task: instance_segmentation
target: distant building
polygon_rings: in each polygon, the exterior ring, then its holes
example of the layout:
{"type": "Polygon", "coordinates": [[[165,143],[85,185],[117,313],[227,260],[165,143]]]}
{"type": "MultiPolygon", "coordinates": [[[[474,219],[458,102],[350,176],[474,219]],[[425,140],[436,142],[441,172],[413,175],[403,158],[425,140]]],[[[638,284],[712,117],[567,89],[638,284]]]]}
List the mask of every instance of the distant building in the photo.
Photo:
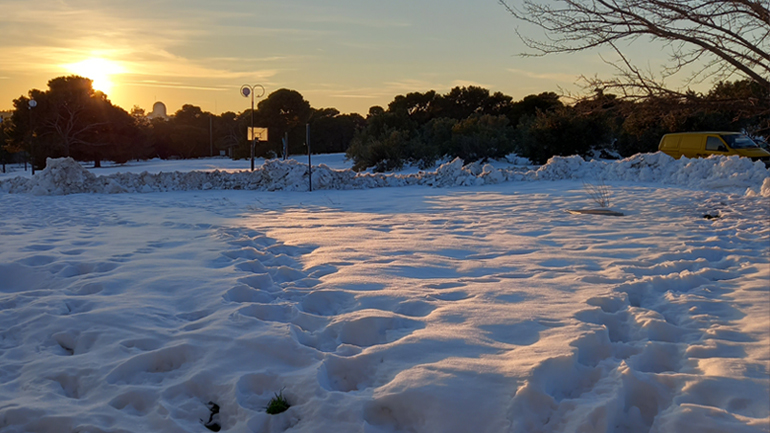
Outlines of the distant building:
{"type": "Polygon", "coordinates": [[[9,120],[11,117],[13,112],[11,111],[0,111],[0,123],[7,119],[9,120]]]}
{"type": "Polygon", "coordinates": [[[167,110],[165,104],[159,101],[154,103],[152,112],[146,116],[151,119],[162,118],[167,120],[169,117],[167,114],[167,110]]]}

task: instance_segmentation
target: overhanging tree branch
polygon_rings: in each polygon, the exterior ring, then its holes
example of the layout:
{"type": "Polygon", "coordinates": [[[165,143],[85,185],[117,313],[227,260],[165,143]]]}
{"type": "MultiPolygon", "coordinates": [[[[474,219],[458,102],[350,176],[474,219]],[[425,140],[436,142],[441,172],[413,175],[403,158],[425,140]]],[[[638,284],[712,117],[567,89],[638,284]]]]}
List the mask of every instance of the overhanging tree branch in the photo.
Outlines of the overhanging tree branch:
{"type": "MultiPolygon", "coordinates": [[[[575,52],[605,46],[611,47],[621,59],[613,63],[619,73],[615,79],[605,81],[606,87],[622,89],[624,94],[639,96],[658,92],[669,93],[682,93],[678,90],[669,90],[661,81],[667,77],[695,66],[695,71],[687,83],[708,78],[723,79],[739,74],[770,89],[770,12],[767,0],[648,0],[521,0],[516,7],[506,0],[499,0],[500,4],[521,21],[535,25],[545,31],[544,37],[540,39],[519,35],[525,44],[535,52],[528,55],[575,52]],[[621,42],[632,43],[644,36],[665,43],[669,50],[670,64],[664,67],[660,80],[640,72],[618,48],[621,42]]],[[[594,79],[590,83],[595,86],[602,80],[594,79]]]]}

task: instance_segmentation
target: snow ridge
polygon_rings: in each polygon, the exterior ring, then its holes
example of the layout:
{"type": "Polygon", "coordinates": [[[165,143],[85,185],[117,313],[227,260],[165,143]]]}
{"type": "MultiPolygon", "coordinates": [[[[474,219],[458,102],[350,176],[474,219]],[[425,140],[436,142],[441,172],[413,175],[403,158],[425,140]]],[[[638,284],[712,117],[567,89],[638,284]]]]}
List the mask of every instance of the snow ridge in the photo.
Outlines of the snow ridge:
{"type": "MultiPolygon", "coordinates": [[[[747,158],[714,156],[703,159],[676,159],[659,152],[650,154],[640,154],[618,161],[586,161],[579,156],[553,157],[543,166],[535,170],[528,170],[517,167],[498,169],[489,164],[473,163],[465,165],[459,158],[441,165],[434,171],[408,174],[357,173],[351,170],[334,170],[323,164],[313,168],[313,189],[341,190],[422,185],[437,187],[474,186],[512,181],[527,181],[577,179],[591,179],[605,181],[629,181],[658,183],[705,189],[742,188],[747,189],[747,195],[770,196],[770,171],[760,162],[753,162],[747,158]]],[[[270,160],[253,172],[245,171],[231,173],[222,171],[204,172],[198,171],[162,173],[119,173],[97,177],[70,158],[48,159],[45,169],[33,178],[18,177],[0,181],[0,191],[11,193],[27,193],[37,195],[61,195],[83,193],[161,192],[195,190],[212,190],[308,191],[307,165],[294,161],[270,160]]]]}

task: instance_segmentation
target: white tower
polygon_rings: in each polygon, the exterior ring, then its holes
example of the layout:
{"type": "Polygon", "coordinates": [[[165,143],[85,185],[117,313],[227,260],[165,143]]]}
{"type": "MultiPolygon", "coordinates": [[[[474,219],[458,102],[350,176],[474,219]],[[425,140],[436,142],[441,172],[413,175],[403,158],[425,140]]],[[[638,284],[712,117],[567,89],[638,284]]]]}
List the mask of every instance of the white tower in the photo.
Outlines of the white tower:
{"type": "Polygon", "coordinates": [[[152,112],[146,117],[151,119],[158,118],[168,119],[167,110],[165,104],[159,101],[154,103],[152,112]]]}

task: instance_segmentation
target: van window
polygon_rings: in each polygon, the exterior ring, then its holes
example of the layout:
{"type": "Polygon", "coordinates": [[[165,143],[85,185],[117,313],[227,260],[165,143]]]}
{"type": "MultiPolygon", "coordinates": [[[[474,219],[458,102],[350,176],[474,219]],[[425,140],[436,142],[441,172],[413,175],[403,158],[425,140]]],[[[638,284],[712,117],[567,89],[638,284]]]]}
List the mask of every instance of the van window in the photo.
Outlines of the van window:
{"type": "Polygon", "coordinates": [[[745,135],[741,134],[725,134],[721,136],[729,146],[734,149],[739,149],[758,148],[758,145],[745,135]]]}
{"type": "Polygon", "coordinates": [[[675,149],[679,148],[680,136],[674,135],[666,135],[663,139],[661,144],[662,144],[660,148],[663,149],[675,149]]]}
{"type": "Polygon", "coordinates": [[[723,142],[718,137],[710,136],[707,139],[705,149],[711,151],[717,151],[728,152],[723,142]]]}

